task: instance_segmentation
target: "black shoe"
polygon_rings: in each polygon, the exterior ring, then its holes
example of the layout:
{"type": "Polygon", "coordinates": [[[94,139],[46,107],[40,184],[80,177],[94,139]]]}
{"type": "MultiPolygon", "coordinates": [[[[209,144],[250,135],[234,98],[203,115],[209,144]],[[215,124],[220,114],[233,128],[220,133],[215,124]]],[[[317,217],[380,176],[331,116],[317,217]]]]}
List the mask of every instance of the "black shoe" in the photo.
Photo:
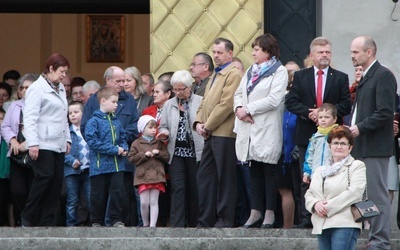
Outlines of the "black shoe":
{"type": "Polygon", "coordinates": [[[266,229],[273,228],[274,228],[274,225],[272,224],[262,224],[260,228],[266,229]]]}
{"type": "Polygon", "coordinates": [[[245,224],[241,227],[244,228],[256,228],[260,227],[263,221],[263,217],[261,216],[260,218],[253,223],[248,225],[245,224]]]}
{"type": "Polygon", "coordinates": [[[313,228],[313,226],[310,220],[303,220],[302,223],[299,224],[294,226],[294,228],[313,228]]]}

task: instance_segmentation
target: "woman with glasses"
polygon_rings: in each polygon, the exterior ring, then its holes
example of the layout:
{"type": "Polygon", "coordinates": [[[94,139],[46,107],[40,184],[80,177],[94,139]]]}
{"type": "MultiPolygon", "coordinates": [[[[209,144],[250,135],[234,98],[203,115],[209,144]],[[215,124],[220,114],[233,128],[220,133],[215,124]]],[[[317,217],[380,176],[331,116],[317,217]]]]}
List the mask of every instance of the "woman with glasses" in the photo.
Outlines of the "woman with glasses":
{"type": "MultiPolygon", "coordinates": [[[[20,99],[11,103],[1,126],[1,133],[6,142],[9,146],[9,150],[7,156],[10,157],[11,153],[18,154],[21,152],[27,151],[27,147],[23,138],[19,139],[19,135],[23,135],[23,131],[19,130],[23,128],[23,109],[25,105],[25,95],[26,91],[33,82],[37,80],[38,75],[34,74],[26,74],[20,78],[19,77],[17,89],[20,99]]],[[[13,213],[16,226],[21,226],[21,213],[26,203],[33,178],[33,173],[32,169],[17,165],[19,164],[12,160],[10,162],[10,188],[13,207],[13,213]]]]}
{"type": "Polygon", "coordinates": [[[168,140],[168,149],[170,156],[170,168],[169,170],[171,182],[171,204],[170,225],[173,227],[195,227],[198,222],[198,196],[196,176],[197,174],[198,162],[200,161],[204,144],[204,138],[192,130],[198,108],[203,97],[194,94],[191,90],[192,84],[192,76],[187,70],[181,70],[174,73],[171,79],[171,85],[176,96],[165,103],[161,116],[161,122],[157,138],[163,140],[168,140]]]}
{"type": "Polygon", "coordinates": [[[355,222],[351,211],[351,205],[361,200],[366,186],[366,169],[365,165],[362,161],[356,160],[350,155],[354,141],[352,134],[348,127],[343,126],[339,126],[334,128],[329,132],[327,142],[328,140],[331,155],[326,164],[317,168],[313,175],[310,186],[305,195],[306,208],[312,215],[311,219],[313,226],[312,234],[318,234],[318,241],[319,249],[355,249],[362,223],[355,222]]]}
{"type": "Polygon", "coordinates": [[[243,227],[248,228],[260,227],[263,228],[273,228],[275,220],[275,212],[278,188],[278,161],[282,152],[284,99],[288,80],[288,74],[286,69],[279,60],[280,56],[278,41],[270,34],[264,34],[256,38],[252,44],[254,63],[247,71],[241,81],[240,85],[234,95],[234,109],[236,117],[234,131],[237,135],[236,142],[236,154],[239,161],[244,162],[248,161],[250,166],[251,209],[249,217],[243,227]]]}

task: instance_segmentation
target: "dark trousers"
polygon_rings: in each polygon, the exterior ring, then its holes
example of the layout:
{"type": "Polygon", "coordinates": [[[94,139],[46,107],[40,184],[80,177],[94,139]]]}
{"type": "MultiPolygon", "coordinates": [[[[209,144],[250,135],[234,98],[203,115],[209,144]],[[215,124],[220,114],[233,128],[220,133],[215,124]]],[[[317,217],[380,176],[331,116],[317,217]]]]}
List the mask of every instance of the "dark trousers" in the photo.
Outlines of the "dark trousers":
{"type": "Polygon", "coordinates": [[[124,203],[123,208],[123,221],[126,227],[127,226],[136,226],[138,222],[137,211],[136,199],[135,194],[133,183],[133,173],[131,172],[125,172],[124,175],[124,183],[126,194],[124,203]]]}
{"type": "Polygon", "coordinates": [[[236,194],[237,190],[236,183],[236,175],[235,138],[211,136],[204,144],[202,158],[197,175],[197,182],[199,194],[199,222],[198,227],[233,227],[235,218],[236,194]]]}
{"type": "Polygon", "coordinates": [[[311,218],[311,214],[306,210],[305,205],[305,200],[304,196],[307,191],[309,187],[309,184],[307,184],[302,181],[303,173],[303,168],[307,146],[297,145],[299,149],[299,165],[293,164],[292,172],[293,188],[293,194],[296,206],[297,214],[295,214],[295,222],[299,222],[306,221],[310,222],[311,218]]]}
{"type": "Polygon", "coordinates": [[[16,165],[13,161],[11,161],[10,172],[10,187],[11,195],[13,206],[13,213],[16,226],[21,226],[21,214],[26,204],[31,186],[34,176],[32,169],[16,165]]]}
{"type": "Polygon", "coordinates": [[[112,225],[119,221],[123,222],[122,215],[123,207],[126,195],[126,192],[124,184],[124,176],[125,172],[115,172],[92,176],[91,179],[91,194],[90,198],[91,202],[90,207],[90,215],[92,223],[98,223],[104,225],[105,221],[105,217],[108,198],[109,200],[109,205],[108,210],[111,222],[111,226],[112,225]]]}
{"type": "Polygon", "coordinates": [[[277,164],[269,164],[256,161],[251,161],[250,169],[251,187],[251,209],[255,209],[260,211],[269,210],[275,210],[278,189],[278,185],[277,164]]]}
{"type": "Polygon", "coordinates": [[[236,217],[235,226],[240,226],[244,225],[248,218],[249,218],[251,206],[251,201],[250,199],[251,195],[249,165],[248,163],[243,164],[238,163],[236,168],[237,180],[237,194],[236,211],[235,219],[236,217]]]}
{"type": "Polygon", "coordinates": [[[39,150],[39,155],[36,161],[32,161],[32,168],[34,176],[26,205],[22,212],[21,219],[24,226],[55,226],[55,212],[60,198],[63,180],[64,165],[65,153],[59,153],[47,150],[39,150]]]}
{"type": "Polygon", "coordinates": [[[10,203],[10,180],[7,178],[0,178],[0,226],[7,226],[9,225],[9,221],[8,206],[10,203]]]}
{"type": "Polygon", "coordinates": [[[196,178],[198,166],[197,165],[196,158],[192,157],[192,158],[173,156],[173,158],[170,167],[171,193],[171,200],[170,223],[170,227],[183,227],[187,226],[192,227],[196,227],[198,220],[198,192],[196,178]]]}

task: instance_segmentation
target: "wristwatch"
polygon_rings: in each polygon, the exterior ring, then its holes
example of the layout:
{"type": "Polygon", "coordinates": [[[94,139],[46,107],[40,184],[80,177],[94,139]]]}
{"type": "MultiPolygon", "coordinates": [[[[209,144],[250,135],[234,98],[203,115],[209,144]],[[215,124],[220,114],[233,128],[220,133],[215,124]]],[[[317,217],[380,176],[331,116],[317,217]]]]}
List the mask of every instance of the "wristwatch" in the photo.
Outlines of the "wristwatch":
{"type": "Polygon", "coordinates": [[[249,112],[248,108],[245,109],[246,114],[250,115],[250,110],[249,112]]]}

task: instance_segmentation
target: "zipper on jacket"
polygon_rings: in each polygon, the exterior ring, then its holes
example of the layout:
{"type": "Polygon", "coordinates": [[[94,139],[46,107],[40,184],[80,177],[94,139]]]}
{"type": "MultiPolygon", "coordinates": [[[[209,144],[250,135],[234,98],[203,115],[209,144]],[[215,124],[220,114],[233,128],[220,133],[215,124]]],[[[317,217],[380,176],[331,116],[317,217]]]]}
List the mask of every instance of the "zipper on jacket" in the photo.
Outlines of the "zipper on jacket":
{"type": "Polygon", "coordinates": [[[100,156],[98,152],[97,154],[97,166],[99,169],[100,165],[100,156]]]}
{"type": "MultiPolygon", "coordinates": [[[[107,119],[108,119],[111,131],[113,145],[115,145],[116,139],[116,137],[114,127],[111,121],[111,117],[110,119],[111,114],[109,114],[108,116],[107,114],[107,119]]],[[[116,168],[117,173],[119,170],[117,158],[117,156],[114,156],[114,160],[116,168]]]]}

